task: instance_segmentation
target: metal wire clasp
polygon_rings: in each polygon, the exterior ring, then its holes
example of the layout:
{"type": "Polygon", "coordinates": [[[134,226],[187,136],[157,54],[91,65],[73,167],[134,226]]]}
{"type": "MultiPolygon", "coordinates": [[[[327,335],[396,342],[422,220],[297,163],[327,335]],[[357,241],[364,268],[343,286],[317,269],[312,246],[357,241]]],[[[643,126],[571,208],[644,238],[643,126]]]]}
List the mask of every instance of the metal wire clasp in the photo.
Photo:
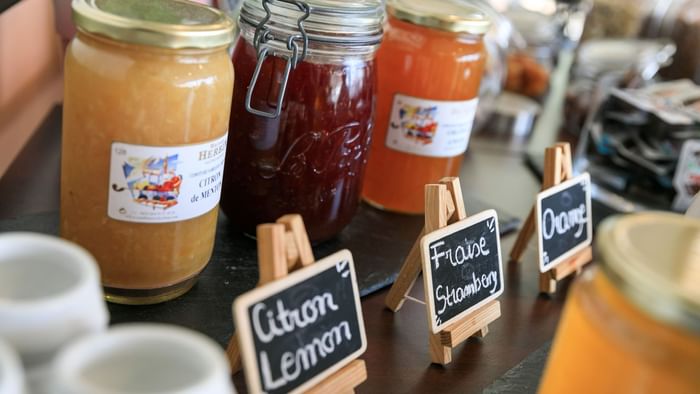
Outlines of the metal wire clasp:
{"type": "Polygon", "coordinates": [[[299,62],[306,58],[308,43],[308,37],[304,28],[304,21],[310,16],[311,10],[310,6],[306,3],[302,1],[292,0],[262,0],[262,4],[266,12],[266,16],[257,25],[253,41],[253,45],[257,51],[257,63],[250,83],[247,92],[245,104],[247,111],[253,114],[273,119],[278,117],[281,113],[283,100],[291,70],[295,68],[299,62]],[[291,50],[291,54],[285,54],[278,56],[286,60],[286,65],[281,83],[275,112],[267,112],[253,108],[251,104],[252,96],[264,62],[269,52],[270,48],[263,45],[268,42],[273,40],[286,42],[287,49],[291,50]],[[272,32],[267,28],[266,24],[271,18],[270,4],[278,1],[294,5],[304,14],[297,20],[299,34],[291,35],[285,40],[273,36],[272,32]],[[302,41],[303,45],[300,52],[298,41],[302,41]]]}

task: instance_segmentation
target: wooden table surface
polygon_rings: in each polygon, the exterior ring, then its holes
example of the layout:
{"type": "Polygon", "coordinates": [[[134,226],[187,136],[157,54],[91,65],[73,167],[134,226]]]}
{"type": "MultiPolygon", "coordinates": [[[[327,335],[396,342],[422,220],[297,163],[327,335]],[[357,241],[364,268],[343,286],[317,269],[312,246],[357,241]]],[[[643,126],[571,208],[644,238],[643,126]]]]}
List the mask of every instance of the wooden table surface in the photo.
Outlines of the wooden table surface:
{"type": "MultiPolygon", "coordinates": [[[[490,325],[490,333],[483,339],[471,339],[454,349],[452,363],[445,367],[430,364],[425,306],[408,300],[398,313],[393,313],[384,307],[385,290],[363,298],[362,304],[368,339],[368,351],[361,357],[367,362],[368,380],[356,390],[361,393],[462,393],[479,392],[530,354],[552,339],[565,297],[569,281],[565,280],[557,294],[552,297],[538,295],[538,279],[534,247],[532,243],[522,263],[508,263],[505,257],[505,292],[500,298],[503,316],[490,325]]],[[[539,189],[539,182],[524,165],[521,154],[524,149],[522,143],[497,139],[492,136],[482,134],[473,136],[461,175],[464,191],[522,218],[526,216],[539,189]]],[[[0,181],[0,219],[35,213],[57,211],[59,199],[60,129],[60,109],[52,112],[0,181]]],[[[502,238],[503,253],[507,256],[515,237],[515,233],[502,238]]],[[[417,285],[411,295],[422,299],[422,285],[417,285]]],[[[240,373],[234,379],[239,390],[245,389],[240,373]]]]}

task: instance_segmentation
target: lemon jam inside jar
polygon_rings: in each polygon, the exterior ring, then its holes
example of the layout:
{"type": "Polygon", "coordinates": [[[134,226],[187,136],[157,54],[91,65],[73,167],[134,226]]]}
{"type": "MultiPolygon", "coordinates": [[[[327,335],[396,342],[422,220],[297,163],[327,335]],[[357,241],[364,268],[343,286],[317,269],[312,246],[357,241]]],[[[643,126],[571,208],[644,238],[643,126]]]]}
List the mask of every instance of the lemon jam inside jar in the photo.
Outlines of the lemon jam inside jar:
{"type": "Polygon", "coordinates": [[[61,181],[61,236],[83,246],[95,256],[100,266],[107,299],[116,303],[137,304],[155,303],[178,297],[190,288],[211,257],[215,235],[233,84],[233,71],[227,50],[233,38],[233,21],[217,10],[186,1],[172,0],[74,0],[72,15],[79,31],[66,52],[61,181]]]}

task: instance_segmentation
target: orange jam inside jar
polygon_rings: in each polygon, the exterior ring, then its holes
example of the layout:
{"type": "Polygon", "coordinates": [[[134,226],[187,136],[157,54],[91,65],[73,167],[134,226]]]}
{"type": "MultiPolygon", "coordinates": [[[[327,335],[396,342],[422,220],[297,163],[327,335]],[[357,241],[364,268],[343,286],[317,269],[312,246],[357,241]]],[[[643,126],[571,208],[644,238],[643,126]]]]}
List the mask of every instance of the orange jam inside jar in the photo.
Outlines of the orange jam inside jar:
{"type": "Polygon", "coordinates": [[[182,0],[75,0],[72,11],[79,32],[68,48],[65,59],[61,189],[61,236],[83,246],[95,256],[99,264],[107,299],[116,303],[141,304],[161,302],[178,296],[190,288],[211,257],[216,227],[233,83],[233,70],[226,50],[233,38],[233,21],[217,10],[182,0]]]}
{"type": "Polygon", "coordinates": [[[564,311],[540,387],[539,393],[696,393],[700,392],[700,221],[669,213],[644,213],[609,219],[601,225],[597,235],[597,247],[602,261],[598,269],[583,276],[573,287],[564,311]]]}
{"type": "Polygon", "coordinates": [[[371,204],[384,209],[408,213],[422,213],[424,208],[423,193],[425,184],[437,182],[441,177],[458,175],[469,138],[476,109],[478,92],[485,62],[483,36],[490,24],[483,13],[467,5],[455,1],[433,0],[392,0],[386,5],[389,16],[384,41],[377,54],[378,76],[379,74],[376,126],[363,188],[363,198],[371,204]]]}

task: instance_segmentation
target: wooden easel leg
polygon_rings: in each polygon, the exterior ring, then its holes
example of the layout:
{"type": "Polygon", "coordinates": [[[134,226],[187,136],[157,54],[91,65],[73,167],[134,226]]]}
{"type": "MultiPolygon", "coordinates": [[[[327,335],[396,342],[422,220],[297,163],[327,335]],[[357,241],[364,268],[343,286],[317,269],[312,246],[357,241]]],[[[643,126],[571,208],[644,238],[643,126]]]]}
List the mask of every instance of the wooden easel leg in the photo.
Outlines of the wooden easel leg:
{"type": "Polygon", "coordinates": [[[385,300],[386,306],[393,311],[396,312],[401,308],[405,300],[406,295],[410,292],[422,269],[420,255],[420,241],[424,234],[423,229],[411,249],[400,271],[385,300]]]}
{"type": "Polygon", "coordinates": [[[557,282],[552,276],[549,270],[547,272],[539,274],[539,292],[547,294],[552,294],[556,292],[557,282]]]}
{"type": "Polygon", "coordinates": [[[313,387],[305,392],[308,394],[344,393],[354,393],[354,389],[367,379],[367,372],[364,360],[356,359],[346,366],[336,372],[313,387]]]}
{"type": "Polygon", "coordinates": [[[562,151],[561,169],[561,181],[567,180],[573,177],[573,168],[571,148],[570,144],[566,142],[560,142],[554,145],[562,151]]]}
{"type": "Polygon", "coordinates": [[[452,360],[451,347],[444,345],[442,342],[441,334],[439,333],[437,334],[429,333],[429,348],[432,362],[438,364],[445,365],[449,364],[452,360]]]}
{"type": "MultiPolygon", "coordinates": [[[[385,300],[386,306],[394,312],[398,311],[402,306],[406,296],[410,291],[422,269],[420,245],[422,237],[426,234],[444,227],[447,225],[448,217],[448,205],[446,201],[449,199],[456,200],[448,194],[448,184],[429,184],[425,186],[425,224],[407,256],[395,282],[385,300]]],[[[452,202],[451,208],[453,213],[461,211],[465,211],[463,204],[462,198],[457,179],[453,179],[451,185],[455,190],[459,190],[459,195],[456,199],[462,202],[462,204],[452,202]]]]}
{"type": "Polygon", "coordinates": [[[238,344],[238,337],[237,333],[234,333],[229,342],[226,351],[226,355],[228,359],[231,369],[231,375],[235,374],[242,369],[242,361],[240,351],[238,344]]]}
{"type": "MultiPolygon", "coordinates": [[[[284,224],[263,224],[256,227],[259,271],[259,279],[258,286],[268,283],[288,275],[288,249],[285,243],[287,238],[284,224]]],[[[242,364],[238,336],[235,331],[227,346],[226,353],[231,369],[231,373],[234,374],[242,368],[242,364]]],[[[304,254],[297,249],[295,253],[298,257],[304,254]]],[[[294,223],[294,218],[282,217],[289,219],[289,223],[294,223]]],[[[301,221],[300,216],[297,220],[301,221]]]]}
{"type": "MultiPolygon", "coordinates": [[[[571,176],[570,145],[562,143],[551,147],[546,148],[543,178],[542,191],[559,184],[563,180],[561,176],[571,176]],[[568,156],[568,162],[563,162],[568,156]]],[[[510,256],[511,261],[520,261],[522,255],[527,248],[528,244],[536,230],[535,208],[532,207],[526,220],[511,251],[510,256]]]]}
{"type": "Polygon", "coordinates": [[[512,248],[510,254],[510,260],[512,261],[519,262],[529,243],[535,231],[535,212],[533,207],[521,229],[517,239],[512,248]]]}
{"type": "Polygon", "coordinates": [[[489,333],[489,329],[488,325],[484,325],[477,333],[474,334],[475,337],[484,338],[489,333]]]}
{"type": "Polygon", "coordinates": [[[275,223],[284,224],[287,231],[288,240],[285,245],[287,250],[288,268],[290,272],[302,267],[312,264],[315,260],[309,239],[301,216],[297,214],[288,214],[279,218],[275,223]],[[290,255],[290,251],[296,252],[296,255],[290,255]]]}

